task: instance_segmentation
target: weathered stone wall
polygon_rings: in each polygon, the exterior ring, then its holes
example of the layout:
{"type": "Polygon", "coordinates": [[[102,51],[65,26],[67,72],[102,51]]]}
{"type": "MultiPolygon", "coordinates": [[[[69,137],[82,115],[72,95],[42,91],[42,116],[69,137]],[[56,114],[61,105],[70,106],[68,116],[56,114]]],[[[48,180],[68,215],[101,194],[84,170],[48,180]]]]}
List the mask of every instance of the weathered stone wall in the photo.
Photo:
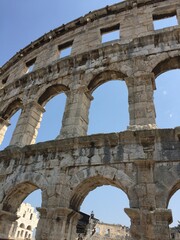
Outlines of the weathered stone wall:
{"type": "Polygon", "coordinates": [[[96,233],[93,234],[92,239],[93,240],[117,240],[115,239],[124,240],[132,240],[131,236],[130,238],[129,228],[125,226],[113,224],[101,223],[101,222],[96,225],[96,233]]]}
{"type": "MultiPolygon", "coordinates": [[[[59,239],[59,231],[62,231],[61,227],[67,222],[67,217],[73,221],[71,226],[70,222],[66,228],[67,232],[63,232],[62,239],[70,232],[69,228],[77,222],[79,215],[77,212],[88,192],[101,185],[112,185],[123,190],[127,195],[129,199],[130,208],[126,209],[126,213],[130,216],[132,224],[131,229],[135,239],[142,239],[142,234],[150,238],[154,235],[154,239],[160,239],[163,235],[164,239],[168,239],[168,225],[171,220],[171,211],[167,209],[168,201],[171,196],[179,187],[179,167],[180,145],[177,130],[168,129],[164,130],[128,131],[117,134],[97,135],[61,140],[52,141],[24,147],[25,148],[13,147],[0,152],[1,166],[0,165],[1,173],[1,213],[8,216],[16,213],[17,208],[25,197],[31,192],[37,188],[42,189],[42,208],[39,209],[41,216],[40,221],[38,226],[37,239],[59,239]]],[[[4,217],[0,220],[5,221],[4,217]]]]}
{"type": "Polygon", "coordinates": [[[180,68],[180,25],[155,31],[153,27],[153,19],[176,15],[180,24],[180,9],[179,0],[159,0],[155,1],[147,0],[129,0],[90,13],[72,22],[55,29],[29,45],[18,53],[0,69],[0,141],[2,141],[11,117],[17,110],[21,108],[21,114],[11,140],[10,147],[0,152],[0,239],[7,238],[11,230],[12,222],[16,220],[16,211],[25,197],[36,189],[42,189],[42,206],[39,210],[40,214],[40,219],[37,230],[37,240],[43,240],[74,239],[77,222],[80,216],[78,211],[82,202],[89,192],[98,186],[105,185],[112,185],[123,190],[129,198],[129,208],[125,210],[131,220],[131,232],[133,239],[157,240],[170,239],[169,226],[172,217],[171,210],[167,209],[169,199],[180,187],[180,129],[158,129],[156,125],[153,95],[156,85],[155,80],[158,75],[168,70],[180,68]],[[92,99],[92,93],[97,87],[106,82],[115,79],[125,81],[128,91],[129,113],[130,122],[127,131],[114,134],[103,134],[87,136],[88,114],[92,99]],[[44,106],[52,97],[63,92],[67,95],[66,105],[60,134],[56,140],[38,144],[34,144],[39,126],[44,112],[44,106]],[[101,32],[118,26],[121,39],[101,44],[101,32]],[[66,58],[58,59],[59,50],[72,43],[72,54],[66,58]],[[30,63],[36,63],[32,72],[26,73],[30,63]]]}

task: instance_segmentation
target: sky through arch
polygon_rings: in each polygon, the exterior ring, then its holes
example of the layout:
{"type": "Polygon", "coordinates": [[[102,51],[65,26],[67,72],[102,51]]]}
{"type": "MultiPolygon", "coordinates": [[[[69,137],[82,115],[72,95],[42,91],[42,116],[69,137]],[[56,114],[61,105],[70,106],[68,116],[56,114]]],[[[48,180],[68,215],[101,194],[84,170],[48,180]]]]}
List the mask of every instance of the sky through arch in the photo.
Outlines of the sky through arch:
{"type": "Polygon", "coordinates": [[[81,206],[80,211],[85,212],[89,214],[93,211],[95,215],[95,217],[101,221],[101,222],[113,224],[120,224],[126,226],[130,226],[130,220],[129,218],[124,211],[124,208],[129,208],[129,202],[128,198],[125,193],[121,190],[115,187],[111,186],[107,185],[109,186],[104,186],[98,187],[94,190],[90,192],[84,200],[81,206]]]}
{"type": "Polygon", "coordinates": [[[89,123],[88,134],[103,133],[118,132],[127,129],[129,123],[128,102],[128,94],[127,87],[125,82],[121,80],[112,80],[101,85],[94,91],[92,95],[94,99],[91,102],[90,110],[89,115],[89,123]]]}
{"type": "Polygon", "coordinates": [[[177,70],[170,70],[166,72],[163,73],[156,78],[156,89],[154,93],[154,100],[156,112],[156,123],[159,128],[173,128],[177,126],[180,126],[180,99],[179,95],[180,85],[180,69],[175,69],[177,70]]]}

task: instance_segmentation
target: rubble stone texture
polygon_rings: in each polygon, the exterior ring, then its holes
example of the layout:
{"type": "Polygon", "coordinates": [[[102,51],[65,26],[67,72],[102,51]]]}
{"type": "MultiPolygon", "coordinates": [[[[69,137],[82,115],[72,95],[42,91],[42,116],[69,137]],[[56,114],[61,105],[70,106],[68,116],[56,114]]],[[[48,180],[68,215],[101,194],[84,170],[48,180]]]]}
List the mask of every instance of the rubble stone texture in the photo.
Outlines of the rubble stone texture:
{"type": "Polygon", "coordinates": [[[89,192],[98,186],[111,185],[123,190],[129,198],[129,208],[124,210],[131,219],[130,231],[134,240],[170,240],[169,224],[172,220],[172,214],[168,206],[169,201],[172,196],[180,187],[180,128],[170,129],[157,129],[155,118],[155,107],[153,101],[153,94],[156,88],[156,77],[162,73],[171,69],[180,68],[180,5],[179,0],[129,0],[92,12],[48,33],[21,50],[0,69],[0,140],[2,141],[11,117],[17,110],[21,109],[21,113],[9,147],[0,152],[0,239],[11,238],[12,224],[17,218],[16,211],[25,197],[36,189],[42,189],[42,206],[37,210],[41,213],[36,236],[36,240],[75,240],[77,222],[80,217],[78,212],[83,201],[89,192]],[[126,83],[129,96],[129,115],[130,121],[127,131],[118,133],[102,134],[87,136],[88,116],[93,91],[102,84],[113,79],[118,79],[126,83]],[[34,145],[39,126],[44,112],[44,106],[52,97],[62,92],[66,94],[67,100],[61,129],[59,135],[55,140],[34,145]],[[176,15],[178,25],[160,30],[154,30],[153,20],[176,15]],[[118,29],[120,33],[120,39],[105,43],[101,42],[101,34],[118,29]],[[58,58],[60,51],[71,44],[72,48],[71,56],[63,58],[58,58]],[[33,71],[26,72],[34,64],[33,71]]]}
{"type": "Polygon", "coordinates": [[[129,228],[125,226],[112,224],[102,223],[101,222],[96,225],[96,233],[92,236],[92,240],[118,240],[116,239],[123,240],[132,240],[132,239],[129,234],[129,228]]]}

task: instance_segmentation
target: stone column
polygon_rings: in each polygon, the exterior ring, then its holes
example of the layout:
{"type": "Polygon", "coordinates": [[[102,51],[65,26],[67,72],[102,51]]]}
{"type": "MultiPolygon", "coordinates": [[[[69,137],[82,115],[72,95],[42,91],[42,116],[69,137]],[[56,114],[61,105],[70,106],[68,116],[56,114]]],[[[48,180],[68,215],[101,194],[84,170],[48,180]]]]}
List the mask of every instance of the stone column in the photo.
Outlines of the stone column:
{"type": "Polygon", "coordinates": [[[178,23],[180,26],[180,6],[177,6],[177,11],[176,9],[178,23]]]}
{"type": "Polygon", "coordinates": [[[1,144],[3,140],[7,129],[10,124],[9,121],[4,119],[0,117],[0,144],[1,144]]]}
{"type": "Polygon", "coordinates": [[[169,224],[172,222],[172,215],[170,210],[166,209],[158,209],[160,208],[151,211],[139,209],[131,208],[126,208],[125,211],[130,218],[131,220],[131,227],[130,229],[132,238],[135,240],[170,240],[169,224]]]}
{"type": "MultiPolygon", "coordinates": [[[[134,240],[141,240],[139,239],[148,240],[170,240],[169,225],[172,220],[172,215],[170,210],[162,208],[156,208],[156,189],[154,181],[154,170],[155,162],[152,160],[136,160],[135,165],[137,169],[137,184],[135,188],[136,193],[138,198],[138,204],[137,208],[124,209],[131,220],[131,234],[134,240]]],[[[142,144],[145,152],[150,157],[153,150],[153,146],[152,141],[148,146],[146,141],[149,141],[144,139],[142,144]]]]}
{"type": "Polygon", "coordinates": [[[13,232],[13,225],[14,221],[16,221],[18,217],[17,216],[17,215],[12,213],[1,210],[0,211],[0,239],[11,239],[13,232]]]}
{"type": "Polygon", "coordinates": [[[140,76],[137,76],[126,78],[126,82],[128,87],[129,99],[129,105],[130,123],[129,130],[153,129],[156,128],[155,115],[155,110],[153,100],[153,92],[155,88],[154,76],[155,75],[151,73],[149,74],[144,74],[140,76]]]}
{"type": "MultiPolygon", "coordinates": [[[[141,209],[150,210],[150,211],[155,209],[156,207],[156,203],[155,194],[156,192],[154,180],[154,161],[148,160],[137,160],[136,159],[135,164],[137,168],[137,174],[138,182],[135,188],[136,193],[138,197],[139,204],[139,208],[141,209]]],[[[146,151],[144,147],[144,152],[150,156],[151,155],[152,145],[150,144],[151,145],[147,145],[148,150],[146,151]]]]}
{"type": "Polygon", "coordinates": [[[73,90],[69,91],[67,94],[67,99],[66,106],[63,118],[61,131],[59,136],[56,138],[61,139],[69,137],[74,137],[83,136],[87,134],[88,124],[88,119],[90,103],[93,98],[86,87],[80,87],[80,88],[73,90]]]}
{"type": "Polygon", "coordinates": [[[55,240],[59,239],[64,240],[74,240],[76,237],[76,227],[79,217],[80,219],[80,214],[71,209],[67,208],[64,208],[58,207],[56,208],[37,208],[37,209],[40,213],[40,219],[38,223],[36,235],[36,239],[41,240],[55,240]]]}
{"type": "Polygon", "coordinates": [[[19,118],[14,132],[11,140],[10,145],[15,145],[22,146],[32,144],[34,144],[36,139],[37,133],[38,133],[37,130],[39,128],[43,113],[45,111],[43,107],[36,102],[32,102],[28,104],[22,109],[22,110],[21,114],[19,118]]]}

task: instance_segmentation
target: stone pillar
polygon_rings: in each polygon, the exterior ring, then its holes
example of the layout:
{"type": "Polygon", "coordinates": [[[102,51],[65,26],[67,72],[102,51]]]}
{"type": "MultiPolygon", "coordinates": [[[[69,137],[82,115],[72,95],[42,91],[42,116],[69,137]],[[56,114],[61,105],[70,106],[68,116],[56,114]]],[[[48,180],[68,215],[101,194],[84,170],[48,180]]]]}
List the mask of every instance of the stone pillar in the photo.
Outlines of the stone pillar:
{"type": "Polygon", "coordinates": [[[22,109],[22,110],[21,114],[19,118],[14,132],[11,140],[10,145],[15,145],[22,146],[32,144],[34,144],[36,139],[37,133],[38,133],[37,130],[39,128],[43,113],[45,111],[43,107],[36,102],[32,102],[28,104],[22,109]]]}
{"type": "MultiPolygon", "coordinates": [[[[155,193],[156,192],[154,180],[154,161],[148,160],[137,160],[136,159],[135,164],[137,168],[137,174],[138,182],[135,188],[136,193],[138,197],[139,204],[139,208],[142,209],[149,210],[153,210],[156,208],[156,204],[155,193]]],[[[147,145],[148,149],[147,153],[149,156],[151,155],[150,150],[153,150],[152,145],[147,145]]],[[[146,154],[146,150],[144,148],[144,150],[146,154]]]]}
{"type": "Polygon", "coordinates": [[[177,11],[176,9],[178,23],[180,26],[180,6],[177,6],[177,11]]]}
{"type": "Polygon", "coordinates": [[[67,99],[66,106],[63,118],[61,131],[59,136],[56,138],[60,139],[64,138],[73,137],[83,136],[87,134],[88,124],[88,118],[89,112],[90,102],[93,98],[86,87],[82,87],[77,89],[69,91],[67,94],[67,99]]]}
{"type": "Polygon", "coordinates": [[[18,217],[17,216],[16,214],[12,214],[12,213],[1,210],[0,211],[0,238],[1,240],[6,239],[11,239],[13,232],[13,225],[14,221],[16,221],[18,217]]]}
{"type": "MultiPolygon", "coordinates": [[[[169,225],[172,220],[172,215],[170,210],[162,208],[156,208],[156,189],[154,181],[154,166],[155,162],[152,160],[136,160],[135,165],[137,169],[137,184],[135,187],[136,194],[138,198],[138,204],[137,208],[124,209],[131,220],[131,234],[134,240],[141,240],[139,239],[146,240],[170,240],[169,225]]],[[[147,146],[148,139],[146,140],[142,140],[142,144],[144,148],[144,152],[148,154],[149,157],[151,157],[151,153],[153,150],[153,146],[152,142],[147,146]]]]}
{"type": "Polygon", "coordinates": [[[132,208],[126,208],[125,211],[130,218],[131,220],[131,225],[130,229],[132,238],[135,240],[170,240],[169,224],[172,222],[172,217],[171,210],[165,209],[156,209],[152,211],[145,210],[132,208]]]}
{"type": "Polygon", "coordinates": [[[129,130],[153,129],[156,128],[155,115],[155,110],[153,100],[153,92],[155,88],[154,75],[155,74],[149,73],[151,74],[146,74],[139,76],[137,76],[126,78],[126,82],[128,87],[129,97],[129,105],[130,123],[129,130]]]}
{"type": "Polygon", "coordinates": [[[10,124],[9,121],[4,119],[0,117],[0,144],[1,144],[3,140],[7,129],[10,124]]]}
{"type": "Polygon", "coordinates": [[[37,209],[40,213],[40,219],[38,223],[36,235],[36,239],[41,240],[55,240],[59,239],[64,240],[72,240],[76,239],[76,227],[79,217],[80,219],[80,214],[71,209],[58,207],[59,208],[37,208],[37,209]]]}

